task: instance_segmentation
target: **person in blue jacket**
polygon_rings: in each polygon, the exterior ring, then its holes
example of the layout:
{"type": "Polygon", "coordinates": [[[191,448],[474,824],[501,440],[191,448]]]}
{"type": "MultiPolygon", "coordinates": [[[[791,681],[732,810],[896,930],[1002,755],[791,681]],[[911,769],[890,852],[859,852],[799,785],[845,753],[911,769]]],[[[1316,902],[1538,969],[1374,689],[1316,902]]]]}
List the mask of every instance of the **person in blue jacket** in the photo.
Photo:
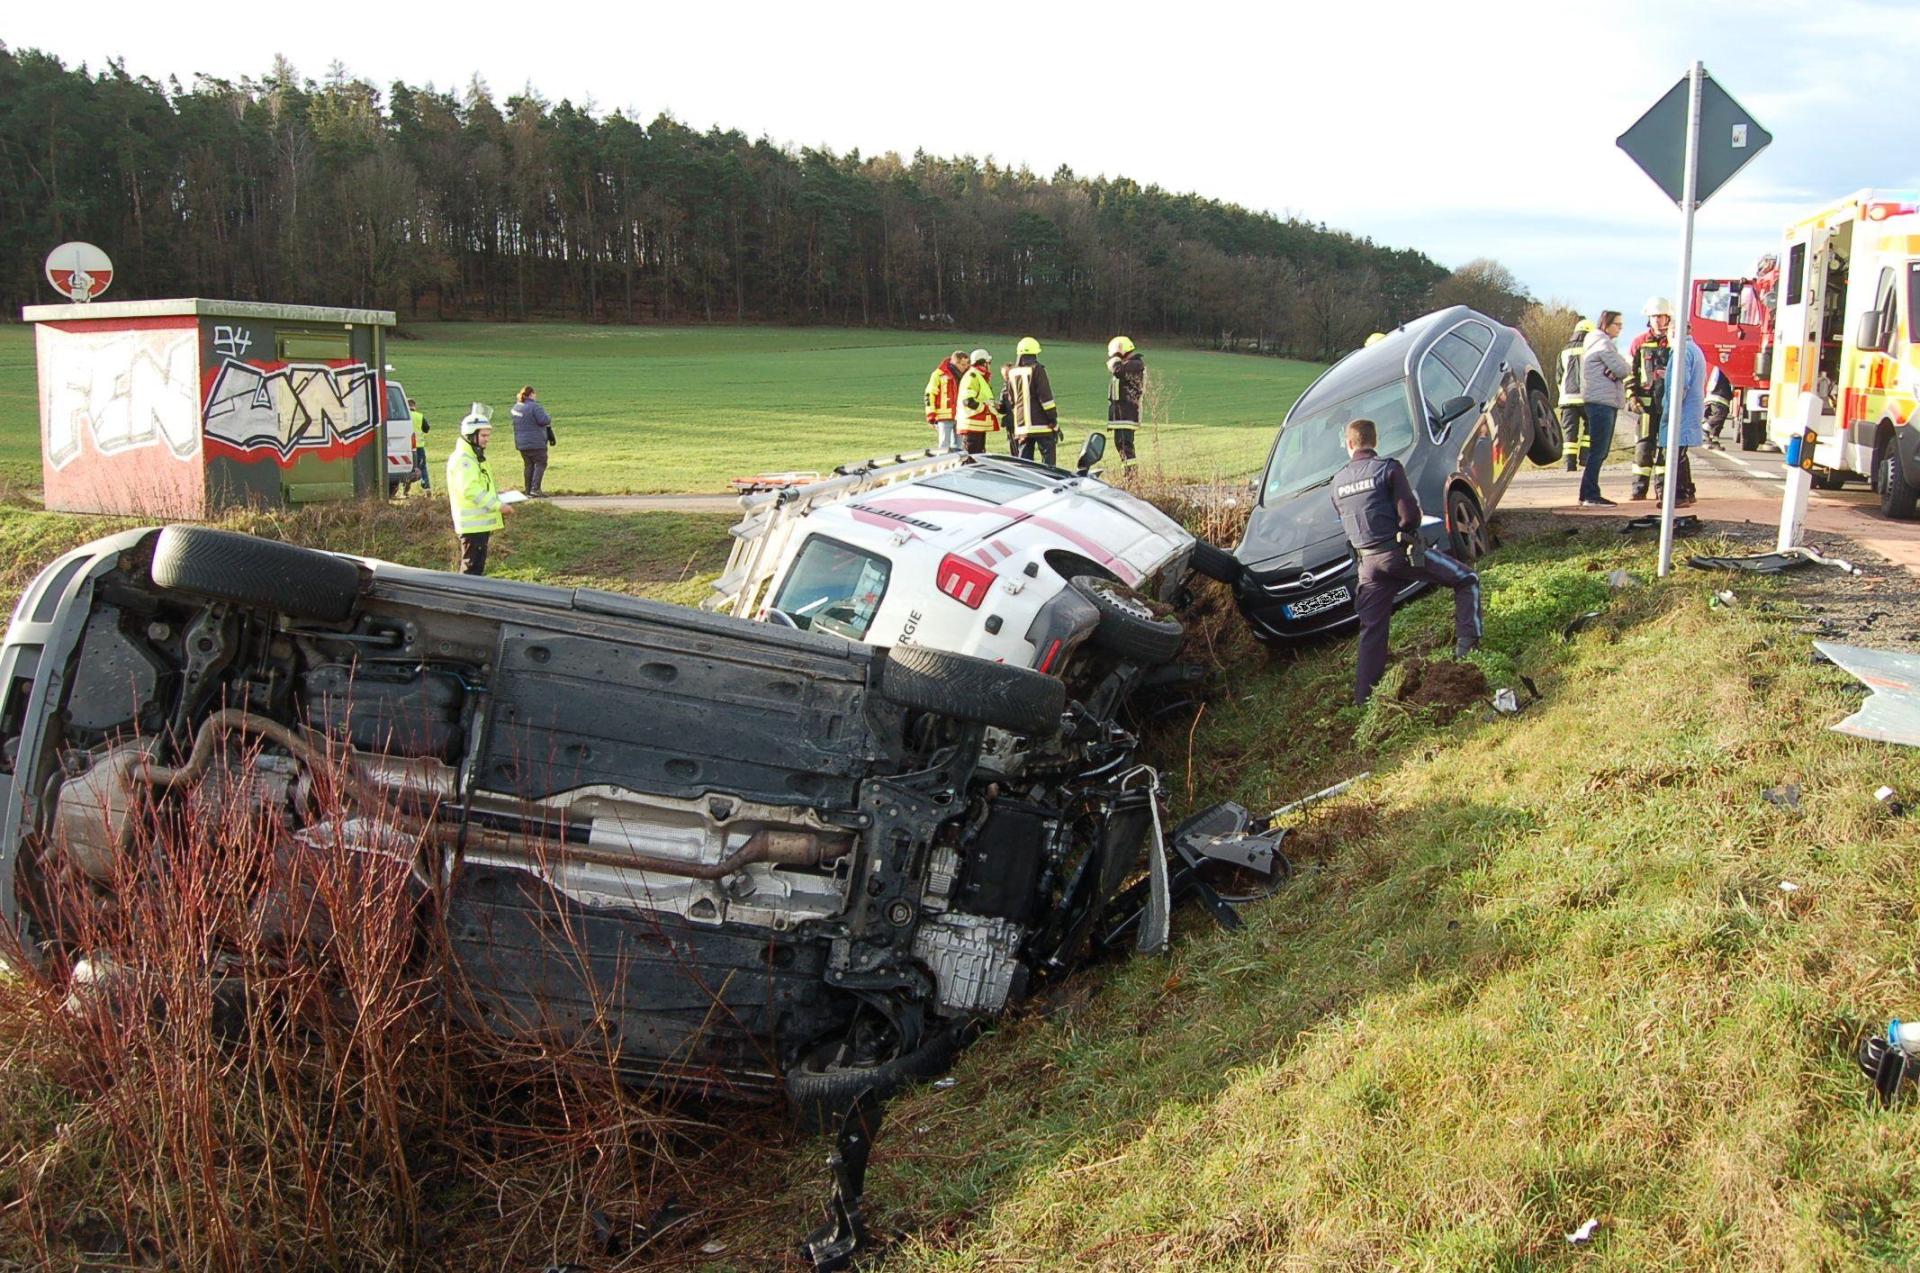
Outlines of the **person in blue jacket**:
{"type": "Polygon", "coordinates": [[[549,449],[555,440],[551,417],[535,397],[534,386],[526,385],[519,390],[516,402],[511,411],[515,447],[520,453],[523,465],[523,489],[528,498],[546,498],[542,485],[548,463],[549,449]]]}
{"type": "Polygon", "coordinates": [[[1687,448],[1702,445],[1704,440],[1704,406],[1707,372],[1706,358],[1690,336],[1686,344],[1684,397],[1677,413],[1679,428],[1677,439],[1669,439],[1669,426],[1677,417],[1672,409],[1665,412],[1661,421],[1658,441],[1663,453],[1677,465],[1674,508],[1692,506],[1697,499],[1687,448]]]}

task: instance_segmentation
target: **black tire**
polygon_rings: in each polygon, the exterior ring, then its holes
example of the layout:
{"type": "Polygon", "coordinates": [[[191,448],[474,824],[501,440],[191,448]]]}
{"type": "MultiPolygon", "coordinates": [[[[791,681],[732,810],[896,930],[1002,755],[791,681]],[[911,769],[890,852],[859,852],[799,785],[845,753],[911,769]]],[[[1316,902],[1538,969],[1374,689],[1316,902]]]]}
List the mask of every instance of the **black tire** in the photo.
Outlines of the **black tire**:
{"type": "Polygon", "coordinates": [[[332,622],[348,619],[356,606],[361,588],[360,570],[352,562],[318,551],[211,528],[175,525],[161,530],[154,552],[150,574],[158,586],[212,599],[267,608],[288,616],[332,622]]]}
{"type": "Polygon", "coordinates": [[[949,1067],[961,1043],[961,1029],[950,1026],[938,1028],[913,1051],[876,1065],[839,1068],[832,1063],[840,1040],[827,1040],[809,1049],[785,1072],[787,1091],[797,1123],[806,1132],[828,1131],[862,1094],[870,1089],[883,1098],[911,1083],[936,1076],[949,1067]]]}
{"type": "Polygon", "coordinates": [[[1457,486],[1449,492],[1447,503],[1447,523],[1449,527],[1450,545],[1454,556],[1465,564],[1472,565],[1490,550],[1491,544],[1489,527],[1477,501],[1469,490],[1457,486]]]}
{"type": "Polygon", "coordinates": [[[1907,480],[1901,470],[1895,442],[1890,441],[1886,448],[1880,475],[1880,504],[1883,515],[1889,518],[1910,519],[1916,515],[1916,505],[1920,503],[1920,493],[1907,480]]]}
{"type": "Polygon", "coordinates": [[[1565,437],[1559,421],[1544,390],[1534,387],[1528,393],[1528,403],[1533,425],[1533,436],[1528,453],[1529,460],[1536,465],[1545,466],[1559,463],[1565,454],[1565,437]]]}
{"type": "Polygon", "coordinates": [[[1031,735],[1049,735],[1057,729],[1066,704],[1065,686],[1058,679],[1041,673],[952,652],[917,646],[894,646],[880,666],[875,690],[884,698],[899,705],[1031,735]]]}
{"type": "Polygon", "coordinates": [[[1097,576],[1078,576],[1069,580],[1069,586],[1100,610],[1100,621],[1091,638],[1092,643],[1105,650],[1145,666],[1155,666],[1169,662],[1176,656],[1184,639],[1184,628],[1175,620],[1156,617],[1146,600],[1132,590],[1112,580],[1097,576]]]}
{"type": "Polygon", "coordinates": [[[1230,586],[1238,585],[1243,567],[1230,552],[1197,538],[1190,561],[1192,571],[1230,586]]]}
{"type": "Polygon", "coordinates": [[[1750,417],[1743,417],[1740,423],[1740,449],[1749,452],[1756,451],[1765,439],[1766,432],[1764,419],[1757,419],[1750,417]]]}

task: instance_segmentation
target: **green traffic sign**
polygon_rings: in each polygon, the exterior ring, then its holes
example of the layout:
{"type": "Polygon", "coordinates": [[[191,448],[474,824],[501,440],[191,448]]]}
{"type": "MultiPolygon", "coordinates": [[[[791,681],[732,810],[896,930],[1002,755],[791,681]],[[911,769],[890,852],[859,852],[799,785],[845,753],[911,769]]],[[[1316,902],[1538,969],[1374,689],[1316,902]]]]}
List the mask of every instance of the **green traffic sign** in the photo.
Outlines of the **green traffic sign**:
{"type": "MultiPolygon", "coordinates": [[[[1701,113],[1696,181],[1696,206],[1709,198],[1773,139],[1710,75],[1702,75],[1701,113]]],[[[1689,99],[1688,76],[1684,76],[1631,127],[1617,138],[1617,143],[1677,205],[1683,198],[1689,99]]]]}

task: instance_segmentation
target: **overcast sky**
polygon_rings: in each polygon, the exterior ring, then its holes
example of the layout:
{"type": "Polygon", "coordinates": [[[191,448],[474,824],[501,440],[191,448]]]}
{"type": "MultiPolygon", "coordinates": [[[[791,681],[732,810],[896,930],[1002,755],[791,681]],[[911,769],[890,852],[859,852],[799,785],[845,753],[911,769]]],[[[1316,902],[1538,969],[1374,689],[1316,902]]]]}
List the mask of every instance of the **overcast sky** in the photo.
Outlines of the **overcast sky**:
{"type": "Polygon", "coordinates": [[[1502,260],[1535,295],[1636,313],[1649,293],[1672,294],[1679,277],[1680,213],[1613,143],[1698,58],[1776,139],[1700,213],[1694,274],[1743,273],[1802,210],[1861,187],[1920,188],[1920,7],[1911,0],[1746,0],[1738,6],[1628,3],[1280,4],[944,4],[505,4],[342,6],[328,22],[326,6],[238,12],[234,23],[169,6],[94,0],[82,8],[10,4],[0,39],[98,67],[118,55],[136,75],[261,75],[278,52],[316,79],[336,60],[368,80],[462,87],[478,72],[502,99],[525,88],[649,120],[659,113],[835,151],[972,153],[1050,173],[1062,163],[1082,174],[1118,174],[1319,222],[1426,252],[1449,267],[1481,255],[1502,260]]]}

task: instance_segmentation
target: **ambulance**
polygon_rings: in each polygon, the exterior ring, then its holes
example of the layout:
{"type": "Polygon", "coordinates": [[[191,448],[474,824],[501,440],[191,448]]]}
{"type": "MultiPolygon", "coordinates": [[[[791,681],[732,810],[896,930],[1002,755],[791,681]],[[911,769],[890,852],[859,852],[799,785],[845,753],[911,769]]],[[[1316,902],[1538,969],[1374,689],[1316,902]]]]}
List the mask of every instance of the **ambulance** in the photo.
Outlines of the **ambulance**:
{"type": "Polygon", "coordinates": [[[1783,244],[1771,366],[1770,439],[1781,446],[1800,429],[1808,395],[1819,404],[1815,416],[1814,485],[1835,490],[1851,479],[1870,483],[1888,516],[1913,517],[1920,494],[1920,342],[1920,193],[1862,190],[1821,209],[1788,228],[1783,244]]]}

